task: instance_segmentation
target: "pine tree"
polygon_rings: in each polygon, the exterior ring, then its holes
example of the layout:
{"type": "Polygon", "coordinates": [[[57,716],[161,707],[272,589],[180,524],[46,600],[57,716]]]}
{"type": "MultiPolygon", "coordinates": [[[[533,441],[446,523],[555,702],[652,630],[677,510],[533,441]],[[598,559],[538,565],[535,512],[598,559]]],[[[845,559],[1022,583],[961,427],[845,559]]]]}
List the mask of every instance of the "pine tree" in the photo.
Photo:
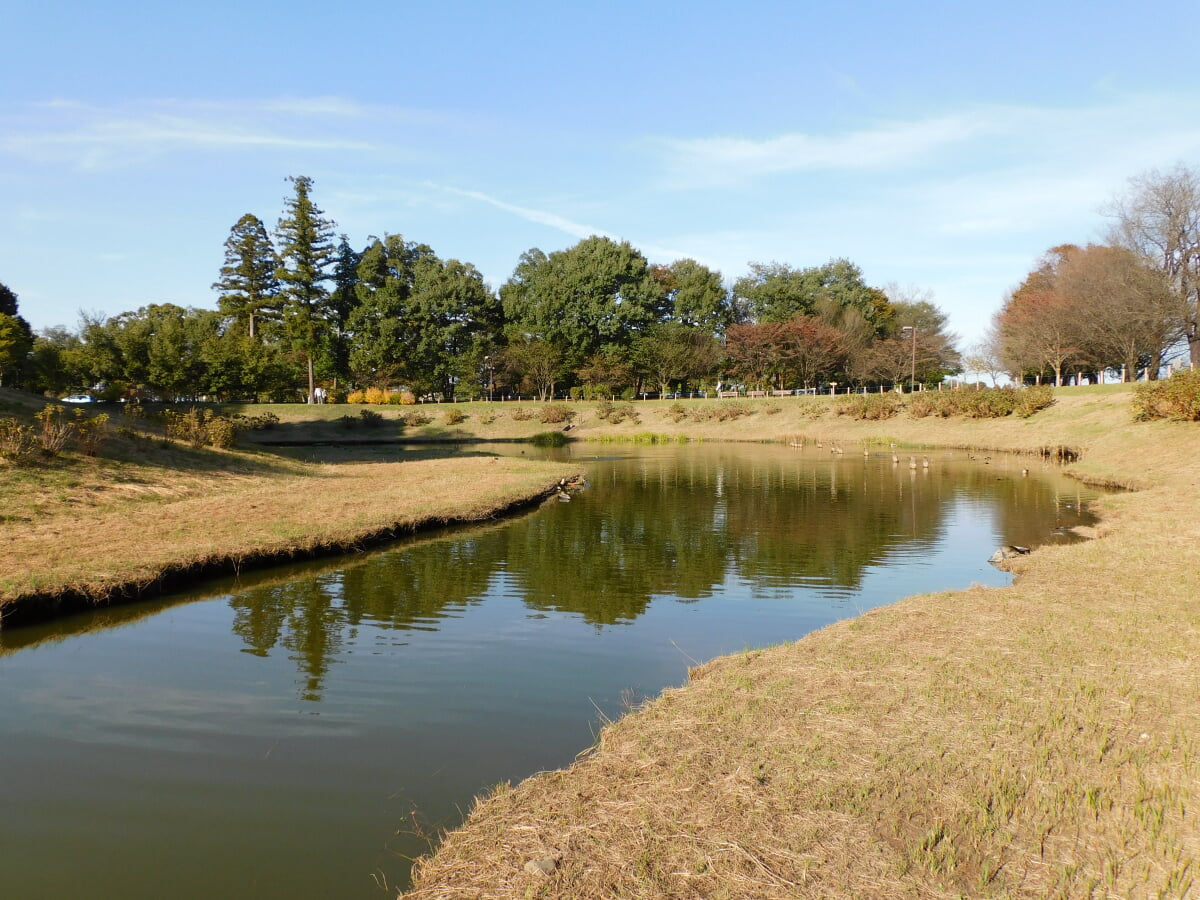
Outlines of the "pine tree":
{"type": "Polygon", "coordinates": [[[280,283],[276,273],[281,264],[262,221],[252,214],[247,213],[232,227],[225,245],[225,262],[220,271],[220,278],[211,288],[222,292],[217,305],[223,313],[246,323],[249,337],[256,338],[258,320],[279,317],[280,283]]]}
{"type": "Polygon", "coordinates": [[[285,293],[284,320],[289,334],[297,348],[305,354],[308,380],[308,401],[313,402],[315,386],[314,360],[327,340],[329,329],[329,293],[323,284],[332,277],[327,271],[335,258],[334,223],[324,217],[324,212],[315,206],[310,197],[312,179],[306,176],[294,176],[287,179],[295,186],[295,196],[285,200],[285,216],[279,220],[276,232],[281,263],[276,273],[285,293]]]}

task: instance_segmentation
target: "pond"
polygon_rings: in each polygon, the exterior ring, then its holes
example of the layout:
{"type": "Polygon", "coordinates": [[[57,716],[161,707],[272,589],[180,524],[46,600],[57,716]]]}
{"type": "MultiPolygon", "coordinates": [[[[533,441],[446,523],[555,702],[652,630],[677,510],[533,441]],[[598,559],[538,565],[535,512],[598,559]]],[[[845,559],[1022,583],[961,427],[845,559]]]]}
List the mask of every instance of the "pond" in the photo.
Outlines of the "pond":
{"type": "Polygon", "coordinates": [[[611,446],[584,444],[546,454],[580,461],[591,487],[571,499],[486,527],[446,531],[368,554],[207,584],[195,593],[0,633],[0,849],[0,896],[18,898],[379,898],[406,884],[410,858],[425,852],[438,827],[457,825],[477,794],[493,785],[568,764],[593,742],[602,721],[686,678],[688,667],[719,654],[781,642],[912,593],[1010,581],[986,559],[1001,544],[1037,545],[1073,539],[1071,528],[1091,522],[1086,505],[1095,495],[1051,468],[1003,457],[985,460],[939,451],[894,465],[891,451],[767,445],[611,446]]]}

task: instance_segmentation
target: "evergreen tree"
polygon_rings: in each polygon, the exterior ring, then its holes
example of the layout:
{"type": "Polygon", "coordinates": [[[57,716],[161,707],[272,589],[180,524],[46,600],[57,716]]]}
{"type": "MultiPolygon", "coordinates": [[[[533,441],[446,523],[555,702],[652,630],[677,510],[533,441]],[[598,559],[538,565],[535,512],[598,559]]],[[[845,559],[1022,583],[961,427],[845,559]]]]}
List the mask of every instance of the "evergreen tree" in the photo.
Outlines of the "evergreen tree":
{"type": "Polygon", "coordinates": [[[222,293],[218,302],[220,311],[244,324],[250,337],[255,339],[257,332],[256,321],[266,318],[276,318],[279,314],[279,281],[276,275],[280,262],[263,223],[254,215],[247,213],[232,227],[225,245],[225,262],[220,271],[220,279],[211,286],[222,293]]]}
{"type": "Polygon", "coordinates": [[[6,285],[0,282],[0,315],[17,316],[18,300],[17,295],[6,285]]]}
{"type": "Polygon", "coordinates": [[[334,223],[324,217],[323,211],[316,207],[310,197],[312,179],[306,176],[294,176],[287,179],[294,185],[295,195],[285,200],[285,216],[279,220],[276,232],[281,262],[275,274],[282,284],[285,297],[284,318],[286,329],[294,345],[305,357],[308,385],[308,401],[313,402],[315,386],[315,359],[329,341],[329,292],[323,284],[333,277],[326,271],[334,260],[334,223]]]}
{"type": "Polygon", "coordinates": [[[348,325],[352,313],[358,304],[356,289],[358,282],[357,270],[361,257],[350,245],[346,236],[342,234],[336,253],[333,275],[333,289],[330,296],[329,307],[331,327],[331,345],[333,369],[336,379],[348,376],[351,338],[348,325]]]}

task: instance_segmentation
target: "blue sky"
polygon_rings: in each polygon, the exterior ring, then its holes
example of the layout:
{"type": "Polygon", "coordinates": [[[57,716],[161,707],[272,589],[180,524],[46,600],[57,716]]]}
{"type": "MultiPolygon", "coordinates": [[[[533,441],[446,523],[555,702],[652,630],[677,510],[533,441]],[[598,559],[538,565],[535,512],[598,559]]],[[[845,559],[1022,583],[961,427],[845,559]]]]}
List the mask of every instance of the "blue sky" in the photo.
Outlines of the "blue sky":
{"type": "Polygon", "coordinates": [[[799,3],[366,3],[348,6],[326,2],[165,4],[7,0],[0,72],[0,275],[35,328],[77,324],[80,310],[110,315],[159,301],[210,308],[228,229],[247,211],[275,227],[293,174],[314,178],[314,198],[357,248],[371,235],[398,233],[475,265],[498,288],[528,248],[562,249],[595,232],[629,240],[656,263],[689,256],[721,270],[730,283],[757,261],[809,266],[846,256],[877,286],[893,283],[931,292],[967,345],[1042,252],[1058,243],[1101,240],[1107,223],[1101,208],[1136,174],[1177,164],[1200,165],[1200,79],[1195,61],[1195,4],[1168,0],[1140,13],[1131,3],[799,3]]]}

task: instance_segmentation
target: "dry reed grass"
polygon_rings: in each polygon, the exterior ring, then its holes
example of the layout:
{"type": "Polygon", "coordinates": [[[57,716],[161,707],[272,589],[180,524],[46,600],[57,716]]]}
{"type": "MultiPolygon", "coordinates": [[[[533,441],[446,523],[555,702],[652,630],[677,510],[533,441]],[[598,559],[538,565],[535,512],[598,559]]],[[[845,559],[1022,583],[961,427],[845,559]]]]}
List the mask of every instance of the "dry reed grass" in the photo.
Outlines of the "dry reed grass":
{"type": "Polygon", "coordinates": [[[890,440],[1029,451],[1064,443],[1084,450],[1078,473],[1091,480],[1141,485],[1142,491],[1106,498],[1097,541],[1044,549],[1016,561],[1020,576],[1012,588],[967,590],[915,597],[824,629],[793,644],[719,659],[695,669],[689,682],[603,730],[596,749],[565,771],[546,773],[480,800],[464,825],[418,866],[412,898],[696,898],[921,897],[1184,898],[1200,893],[1200,527],[1194,509],[1200,483],[1196,425],[1131,425],[1127,395],[1080,393],[1029,420],[1012,422],[771,422],[772,426],[833,438],[890,440]],[[528,872],[526,861],[549,858],[557,865],[549,877],[528,872]]]}

